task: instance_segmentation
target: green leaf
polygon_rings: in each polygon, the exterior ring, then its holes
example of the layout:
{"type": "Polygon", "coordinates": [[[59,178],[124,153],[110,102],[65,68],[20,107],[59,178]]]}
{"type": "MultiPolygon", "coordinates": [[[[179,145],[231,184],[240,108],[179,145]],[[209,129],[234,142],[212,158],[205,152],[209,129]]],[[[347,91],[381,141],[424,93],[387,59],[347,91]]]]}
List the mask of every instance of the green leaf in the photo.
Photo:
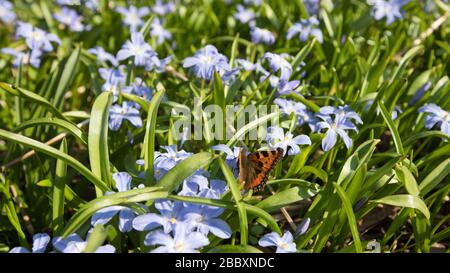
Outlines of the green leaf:
{"type": "Polygon", "coordinates": [[[91,234],[90,235],[85,249],[82,253],[94,253],[97,249],[98,247],[102,246],[107,236],[108,232],[108,231],[103,225],[99,224],[97,224],[93,229],[91,234]]]}
{"type": "Polygon", "coordinates": [[[411,60],[422,51],[423,51],[424,47],[420,45],[410,49],[403,57],[400,61],[399,65],[392,75],[391,80],[392,81],[400,80],[400,79],[403,75],[404,71],[411,60]]]}
{"type": "Polygon", "coordinates": [[[336,183],[332,183],[335,188],[342,202],[343,207],[347,215],[348,220],[353,239],[357,254],[362,252],[361,240],[360,239],[358,230],[355,216],[353,212],[352,206],[343,189],[336,183]]]}
{"type": "Polygon", "coordinates": [[[228,142],[227,141],[227,146],[232,147],[236,142],[244,137],[246,133],[256,128],[261,124],[265,123],[270,120],[278,116],[278,112],[275,112],[261,117],[247,124],[238,130],[228,142]]]}
{"type": "MultiPolygon", "coordinates": [[[[55,181],[53,185],[52,211],[52,222],[53,230],[55,235],[59,235],[64,225],[64,203],[66,178],[67,170],[67,163],[59,159],[58,159],[56,163],[55,177],[55,181]]],[[[61,141],[60,150],[61,152],[67,154],[67,143],[65,138],[61,141]]]]}
{"type": "Polygon", "coordinates": [[[239,189],[239,185],[236,180],[232,172],[223,160],[223,159],[219,157],[219,164],[221,168],[224,175],[233,197],[237,207],[238,214],[240,226],[240,245],[247,245],[248,239],[248,223],[247,214],[242,202],[242,197],[239,189]]]}
{"type": "Polygon", "coordinates": [[[312,39],[300,50],[291,62],[291,66],[295,69],[300,65],[302,61],[304,61],[313,48],[317,40],[315,38],[313,39],[312,39]]]}
{"type": "Polygon", "coordinates": [[[70,122],[57,118],[40,118],[36,119],[28,120],[22,123],[14,129],[14,132],[19,132],[31,127],[43,125],[53,125],[58,127],[68,132],[74,136],[78,139],[84,144],[87,145],[88,141],[88,139],[85,133],[77,126],[70,122]]]}
{"type": "Polygon", "coordinates": [[[58,150],[41,142],[35,140],[21,135],[12,133],[2,129],[0,129],[0,137],[4,138],[8,140],[31,148],[35,150],[46,154],[57,159],[60,159],[76,170],[83,176],[103,191],[109,191],[111,190],[109,186],[95,175],[88,169],[84,165],[84,164],[78,161],[74,158],[64,153],[62,153],[58,150]]]}
{"type": "Polygon", "coordinates": [[[54,102],[58,109],[62,108],[64,102],[63,98],[70,85],[75,77],[76,72],[76,68],[78,63],[81,51],[81,46],[78,44],[64,65],[63,71],[60,79],[59,79],[55,94],[54,95],[54,102]]]}
{"type": "Polygon", "coordinates": [[[145,23],[142,27],[139,32],[143,35],[144,38],[148,35],[151,29],[151,24],[153,20],[154,16],[155,15],[151,15],[150,17],[145,23]]]}
{"type": "Polygon", "coordinates": [[[426,205],[422,199],[420,197],[407,194],[399,194],[397,195],[393,195],[384,197],[380,199],[374,200],[373,202],[385,204],[393,206],[397,206],[417,209],[424,214],[424,215],[428,220],[430,217],[430,213],[426,205]]]}
{"type": "Polygon", "coordinates": [[[68,122],[72,122],[66,118],[60,111],[44,98],[40,96],[33,92],[8,84],[9,83],[0,82],[0,88],[14,96],[19,96],[23,98],[27,99],[44,107],[54,115],[59,118],[64,120],[68,122]]]}
{"type": "Polygon", "coordinates": [[[448,158],[441,163],[428,174],[422,181],[419,186],[419,189],[422,195],[423,196],[427,194],[428,193],[440,183],[450,172],[450,158],[448,158]]]}
{"type": "Polygon", "coordinates": [[[220,245],[208,251],[208,253],[263,253],[262,251],[250,245],[220,245]]]}
{"type": "Polygon", "coordinates": [[[416,181],[410,170],[405,166],[402,166],[400,170],[396,170],[397,176],[399,180],[403,182],[408,193],[412,195],[417,196],[419,195],[419,189],[416,181]]]}
{"type": "Polygon", "coordinates": [[[401,139],[398,132],[397,128],[394,124],[391,118],[391,116],[386,109],[383,104],[378,101],[378,107],[380,108],[383,118],[392,134],[394,142],[396,149],[399,154],[403,155],[405,154],[401,139]]]}
{"type": "Polygon", "coordinates": [[[178,185],[182,183],[184,179],[188,178],[190,176],[199,169],[204,167],[208,164],[214,159],[214,155],[208,152],[202,152],[193,155],[184,160],[179,163],[163,176],[157,185],[162,187],[169,192],[172,192],[178,185]]]}
{"type": "MultiPolygon", "coordinates": [[[[113,188],[112,181],[112,177],[110,171],[110,167],[108,143],[108,135],[109,109],[112,102],[112,92],[102,92],[95,100],[91,112],[91,116],[89,128],[89,139],[88,143],[89,153],[89,158],[92,172],[103,181],[105,181],[109,188],[113,188]]],[[[98,191],[98,195],[102,195],[98,191]]]]}
{"type": "Polygon", "coordinates": [[[62,237],[66,237],[74,232],[87,220],[97,211],[103,208],[119,205],[124,205],[130,203],[141,202],[145,201],[165,198],[168,195],[166,191],[162,191],[162,187],[145,187],[147,188],[136,189],[128,190],[130,191],[121,192],[99,197],[89,202],[84,205],[72,216],[70,220],[65,227],[62,237]]]}
{"type": "Polygon", "coordinates": [[[256,206],[268,212],[272,212],[280,208],[288,205],[305,199],[310,197],[309,195],[305,195],[299,187],[293,187],[283,191],[282,191],[266,198],[257,204],[256,206]]]}
{"type": "Polygon", "coordinates": [[[153,97],[151,101],[148,109],[148,113],[146,125],[146,129],[144,139],[143,149],[144,165],[145,174],[146,180],[146,184],[149,185],[149,181],[153,181],[154,162],[156,123],[157,114],[159,106],[165,92],[165,90],[162,86],[158,84],[159,90],[153,97]]]}

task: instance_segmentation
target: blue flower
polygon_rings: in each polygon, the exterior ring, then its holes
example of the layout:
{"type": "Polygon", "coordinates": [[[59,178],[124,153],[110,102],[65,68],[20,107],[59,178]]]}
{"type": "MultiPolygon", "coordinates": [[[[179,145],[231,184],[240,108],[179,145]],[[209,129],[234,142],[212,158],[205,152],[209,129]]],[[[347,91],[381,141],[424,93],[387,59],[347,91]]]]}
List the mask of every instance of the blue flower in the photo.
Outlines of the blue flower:
{"type": "Polygon", "coordinates": [[[234,15],[235,18],[243,24],[248,24],[251,26],[255,25],[254,24],[255,14],[252,9],[245,9],[245,7],[240,4],[237,5],[237,10],[234,15]]]}
{"type": "Polygon", "coordinates": [[[314,132],[318,130],[317,125],[316,125],[318,121],[316,117],[313,112],[307,110],[306,106],[299,102],[294,102],[290,100],[278,98],[274,100],[274,102],[281,107],[281,110],[283,114],[288,116],[292,113],[296,115],[298,117],[299,125],[303,125],[304,123],[308,124],[312,132],[314,132]]]}
{"type": "MultiPolygon", "coordinates": [[[[91,223],[92,227],[98,224],[106,225],[115,215],[119,214],[119,230],[122,232],[128,232],[132,230],[132,222],[136,215],[130,208],[122,206],[111,206],[99,210],[92,216],[91,223]]],[[[128,173],[124,172],[113,173],[113,179],[117,188],[118,192],[123,192],[127,191],[131,189],[131,182],[132,178],[128,173]]]]}
{"type": "Polygon", "coordinates": [[[316,14],[318,13],[319,8],[320,0],[303,0],[303,3],[309,15],[316,14]]]}
{"type": "Polygon", "coordinates": [[[283,128],[277,127],[269,127],[267,131],[267,135],[266,139],[268,143],[271,148],[283,148],[285,156],[287,151],[289,155],[295,155],[300,153],[300,149],[299,145],[311,145],[311,141],[309,137],[305,135],[299,135],[293,138],[293,134],[287,131],[285,135],[283,128]],[[288,148],[290,148],[289,150],[288,152],[288,148]]]}
{"type": "Polygon", "coordinates": [[[440,126],[440,131],[449,136],[450,136],[450,112],[444,110],[437,105],[432,103],[431,104],[427,104],[419,109],[419,112],[422,112],[427,113],[425,120],[425,126],[428,130],[429,129],[433,128],[435,125],[440,126]]]}
{"type": "Polygon", "coordinates": [[[159,73],[163,72],[168,63],[172,60],[172,56],[169,56],[163,59],[159,59],[156,55],[146,59],[145,70],[148,71],[155,71],[158,73],[159,73]]]}
{"type": "Polygon", "coordinates": [[[323,36],[322,32],[318,26],[319,26],[319,21],[314,16],[307,19],[302,19],[298,22],[293,24],[288,30],[287,37],[288,40],[292,39],[295,35],[299,35],[300,40],[304,42],[305,41],[311,36],[315,37],[321,44],[323,41],[323,36]]]}
{"type": "Polygon", "coordinates": [[[145,236],[144,244],[148,246],[158,245],[160,246],[149,252],[158,253],[197,253],[199,249],[209,244],[209,240],[206,236],[199,232],[192,231],[191,227],[186,224],[179,223],[181,224],[177,224],[172,236],[163,232],[159,230],[151,232],[145,236]]]}
{"type": "MultiPolygon", "coordinates": [[[[396,105],[393,110],[391,114],[391,119],[394,120],[397,118],[399,113],[402,113],[401,109],[396,105]]],[[[367,102],[364,110],[367,111],[369,110],[372,105],[374,101],[373,99],[369,100],[367,102]]],[[[380,110],[377,106],[376,114],[378,115],[380,114],[380,110]]]]}
{"type": "Polygon", "coordinates": [[[148,7],[136,8],[135,6],[131,5],[130,4],[129,9],[128,9],[124,7],[118,7],[117,6],[116,11],[125,17],[123,21],[124,24],[130,26],[130,30],[131,32],[135,32],[136,31],[138,27],[142,26],[145,22],[141,18],[147,15],[148,15],[150,11],[148,7]]]}
{"type": "Polygon", "coordinates": [[[187,207],[184,216],[185,221],[195,230],[206,236],[210,232],[216,236],[220,238],[225,239],[230,238],[232,233],[230,226],[223,220],[218,217],[223,213],[224,209],[222,208],[203,205],[193,205],[187,207]]]}
{"type": "Polygon", "coordinates": [[[342,106],[338,106],[338,107],[327,106],[321,107],[319,112],[318,115],[326,116],[333,115],[338,116],[342,116],[344,120],[351,119],[355,121],[359,124],[363,124],[363,122],[357,113],[350,109],[350,107],[346,105],[342,106]]]}
{"type": "Polygon", "coordinates": [[[174,202],[166,200],[156,200],[154,207],[161,213],[149,213],[137,216],[133,219],[132,224],[133,228],[139,231],[146,231],[154,229],[158,227],[162,227],[165,233],[169,233],[174,229],[176,224],[183,222],[184,213],[185,207],[182,202],[174,202]]]}
{"type": "Polygon", "coordinates": [[[0,21],[2,21],[5,23],[11,23],[15,21],[16,19],[16,15],[13,10],[13,6],[11,3],[11,2],[4,0],[0,0],[0,21]]]}
{"type": "Polygon", "coordinates": [[[119,130],[124,119],[129,121],[132,125],[138,128],[142,127],[142,120],[140,116],[138,109],[134,108],[130,102],[124,101],[121,106],[117,104],[112,105],[109,111],[109,128],[113,131],[117,131],[119,130]]]}
{"type": "Polygon", "coordinates": [[[275,37],[273,33],[267,29],[259,28],[255,26],[251,28],[251,38],[252,42],[256,44],[263,43],[269,45],[271,45],[275,43],[275,37]]]}
{"type": "MultiPolygon", "coordinates": [[[[60,252],[65,253],[83,253],[87,245],[87,241],[84,241],[80,236],[74,233],[65,238],[57,237],[52,240],[53,247],[60,252]]],[[[115,247],[108,244],[103,246],[98,247],[95,251],[95,253],[115,253],[115,247]]]]}
{"type": "Polygon", "coordinates": [[[289,94],[293,92],[299,94],[299,93],[294,90],[299,86],[300,82],[301,81],[297,80],[289,81],[280,79],[278,82],[277,87],[277,92],[279,95],[288,94],[289,94]]]}
{"type": "Polygon", "coordinates": [[[122,47],[117,54],[117,60],[119,61],[127,59],[130,57],[134,56],[134,62],[136,66],[143,66],[146,64],[146,60],[156,55],[152,48],[149,44],[145,42],[143,35],[139,32],[133,32],[131,35],[131,40],[126,41],[122,47]]]}
{"type": "Polygon", "coordinates": [[[408,103],[409,106],[413,105],[419,101],[429,89],[431,86],[432,85],[431,82],[427,82],[421,86],[416,92],[409,102],[408,103]]]}
{"type": "Polygon", "coordinates": [[[68,8],[67,7],[63,7],[60,11],[54,14],[54,18],[60,23],[64,25],[70,29],[71,31],[78,32],[82,32],[85,28],[82,22],[82,16],[78,15],[76,11],[68,8]]]}
{"type": "Polygon", "coordinates": [[[148,87],[145,83],[140,77],[136,77],[131,85],[127,87],[124,87],[123,90],[128,93],[134,94],[143,98],[148,101],[150,101],[152,97],[152,93],[153,93],[152,89],[148,87]]]}
{"type": "Polygon", "coordinates": [[[347,148],[350,148],[352,145],[352,139],[348,135],[346,130],[353,130],[358,131],[356,127],[353,123],[346,119],[344,115],[336,115],[334,120],[329,116],[317,115],[323,120],[317,123],[319,130],[323,129],[327,129],[326,135],[322,142],[322,149],[325,151],[329,151],[336,144],[338,134],[342,138],[347,148]]]}
{"type": "Polygon", "coordinates": [[[2,53],[14,56],[14,59],[12,63],[15,68],[19,67],[21,60],[24,65],[30,64],[35,67],[39,68],[41,62],[42,52],[38,50],[33,50],[27,53],[11,48],[4,48],[0,50],[2,53]]]}
{"type": "Polygon", "coordinates": [[[380,20],[386,16],[386,24],[389,25],[393,23],[397,18],[399,19],[403,17],[402,12],[402,7],[410,1],[408,0],[367,0],[368,4],[373,6],[373,15],[376,20],[380,20]]]}
{"type": "Polygon", "coordinates": [[[126,78],[126,75],[124,71],[126,66],[122,65],[118,66],[120,67],[114,68],[100,68],[99,71],[100,76],[105,80],[105,82],[102,86],[102,90],[104,91],[108,91],[112,92],[114,96],[113,101],[113,102],[117,101],[119,94],[121,90],[125,92],[128,90],[122,90],[123,85],[124,86],[126,78]]]}
{"type": "Polygon", "coordinates": [[[103,62],[109,61],[113,66],[118,66],[118,62],[114,56],[106,51],[101,47],[100,46],[96,46],[96,47],[89,49],[88,48],[88,53],[90,53],[96,56],[98,61],[103,62]]]}
{"type": "Polygon", "coordinates": [[[267,247],[272,246],[277,247],[276,252],[277,253],[293,253],[297,251],[295,242],[293,242],[293,238],[292,234],[288,231],[281,237],[277,232],[272,232],[263,236],[259,241],[258,244],[263,247],[267,247]]]}
{"type": "Polygon", "coordinates": [[[151,29],[150,32],[151,36],[156,37],[157,39],[157,44],[161,44],[166,40],[171,40],[173,35],[162,26],[162,22],[157,18],[156,18],[152,21],[151,25],[151,29]]]}
{"type": "Polygon", "coordinates": [[[168,1],[168,2],[164,4],[161,0],[156,0],[156,2],[151,8],[151,10],[155,13],[159,15],[165,15],[171,13],[175,10],[175,6],[173,2],[172,1],[168,1]]]}
{"type": "Polygon", "coordinates": [[[262,0],[244,0],[244,4],[251,5],[260,6],[262,4],[262,0]]]}
{"type": "Polygon", "coordinates": [[[212,80],[215,70],[221,75],[230,70],[227,57],[226,57],[218,52],[217,48],[211,45],[207,45],[196,52],[193,57],[189,57],[183,60],[183,67],[188,68],[198,77],[207,80],[212,80]]]}
{"type": "Polygon", "coordinates": [[[177,147],[176,144],[172,144],[174,145],[166,146],[161,146],[162,149],[166,150],[166,153],[162,153],[158,151],[155,152],[155,157],[154,164],[166,169],[166,170],[170,170],[172,168],[179,162],[193,155],[192,154],[183,150],[177,151],[177,147]]]}
{"type": "Polygon", "coordinates": [[[178,195],[183,196],[194,196],[198,195],[198,193],[208,188],[208,184],[209,184],[207,177],[204,176],[199,174],[194,174],[189,177],[183,181],[182,188],[182,189],[178,194],[178,195]]]}
{"type": "Polygon", "coordinates": [[[226,155],[226,162],[229,163],[230,166],[234,166],[236,163],[236,161],[239,156],[240,150],[242,148],[234,146],[232,151],[227,145],[223,144],[219,144],[211,147],[211,150],[224,152],[226,155]]]}
{"type": "MultiPolygon", "coordinates": [[[[33,240],[32,253],[44,253],[48,244],[50,240],[50,236],[45,233],[38,233],[33,236],[33,240]]],[[[23,247],[15,247],[8,252],[10,253],[29,253],[31,252],[27,249],[23,247]]]]}
{"type": "Polygon", "coordinates": [[[291,64],[284,59],[282,55],[275,54],[273,53],[267,52],[264,54],[264,58],[267,59],[271,68],[274,73],[280,71],[281,71],[280,80],[283,80],[288,81],[293,71],[291,64]]]}
{"type": "Polygon", "coordinates": [[[25,41],[28,47],[32,50],[36,50],[40,51],[47,52],[53,51],[53,46],[50,42],[54,42],[60,44],[62,44],[60,40],[55,34],[48,33],[43,30],[39,28],[35,28],[30,24],[22,22],[18,22],[18,26],[16,30],[17,36],[25,38],[25,41]]]}

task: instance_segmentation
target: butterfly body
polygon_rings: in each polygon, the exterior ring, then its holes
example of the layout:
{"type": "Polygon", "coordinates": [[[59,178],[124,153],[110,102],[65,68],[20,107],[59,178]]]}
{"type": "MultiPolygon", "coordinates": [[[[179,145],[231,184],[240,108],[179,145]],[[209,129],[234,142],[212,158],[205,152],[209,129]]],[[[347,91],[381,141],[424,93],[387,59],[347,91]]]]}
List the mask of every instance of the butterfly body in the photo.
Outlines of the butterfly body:
{"type": "Polygon", "coordinates": [[[267,182],[268,176],[279,160],[283,157],[284,151],[282,148],[278,148],[275,150],[259,151],[246,155],[245,149],[241,149],[239,156],[238,162],[239,170],[239,175],[240,183],[243,184],[246,190],[253,189],[254,191],[258,191],[263,189],[266,182],[267,182]]]}

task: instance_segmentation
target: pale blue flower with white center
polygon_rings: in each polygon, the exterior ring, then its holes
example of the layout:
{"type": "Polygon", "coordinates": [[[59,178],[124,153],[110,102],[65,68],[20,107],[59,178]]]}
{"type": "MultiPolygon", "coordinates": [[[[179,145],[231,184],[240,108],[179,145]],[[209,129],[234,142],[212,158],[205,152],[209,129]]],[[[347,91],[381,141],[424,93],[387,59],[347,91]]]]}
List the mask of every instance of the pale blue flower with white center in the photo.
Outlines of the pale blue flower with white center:
{"type": "Polygon", "coordinates": [[[42,52],[38,50],[33,50],[28,52],[18,51],[16,49],[10,48],[4,48],[0,50],[2,53],[10,55],[14,57],[14,60],[12,61],[13,67],[18,68],[21,62],[25,65],[30,64],[35,67],[38,68],[40,67],[42,52]]]}
{"type": "Polygon", "coordinates": [[[299,135],[294,137],[290,131],[285,134],[283,128],[279,127],[268,127],[266,139],[268,143],[271,148],[282,148],[284,152],[285,156],[287,151],[288,155],[296,155],[300,153],[300,149],[299,145],[311,145],[311,141],[309,137],[305,135],[299,135]]]}
{"type": "Polygon", "coordinates": [[[105,50],[105,49],[99,46],[96,46],[96,47],[88,49],[88,53],[92,54],[96,56],[98,61],[100,62],[104,62],[109,61],[113,66],[117,66],[119,65],[118,62],[114,56],[110,53],[106,51],[105,50]]]}
{"type": "MultiPolygon", "coordinates": [[[[85,242],[78,234],[74,233],[65,238],[57,237],[52,240],[52,243],[55,249],[62,253],[83,253],[86,248],[88,238],[85,242]]],[[[93,252],[97,253],[115,253],[115,247],[109,244],[105,244],[107,245],[100,246],[93,252]]]]}
{"type": "Polygon", "coordinates": [[[304,104],[285,99],[278,98],[273,101],[278,105],[279,105],[283,114],[288,116],[292,113],[293,113],[297,116],[299,121],[299,125],[303,125],[304,123],[308,124],[312,132],[314,132],[318,129],[316,125],[318,121],[316,117],[313,112],[309,111],[304,104]]]}
{"type": "Polygon", "coordinates": [[[134,218],[132,222],[132,225],[135,230],[142,231],[147,231],[152,230],[158,227],[162,227],[165,234],[172,231],[175,227],[175,225],[184,221],[184,215],[185,207],[182,202],[174,202],[167,200],[157,200],[154,204],[155,208],[160,212],[158,213],[149,213],[140,215],[134,218]]]}
{"type": "Polygon", "coordinates": [[[143,98],[148,101],[150,101],[152,97],[153,91],[150,87],[148,87],[144,81],[140,77],[136,77],[129,87],[124,88],[124,89],[128,89],[127,92],[128,93],[134,94],[143,98]]]}
{"type": "Polygon", "coordinates": [[[64,25],[74,32],[81,32],[85,30],[85,27],[82,22],[83,19],[82,16],[78,15],[76,11],[72,9],[66,8],[68,7],[62,7],[60,11],[54,14],[53,17],[60,23],[64,25]]]}
{"type": "Polygon", "coordinates": [[[159,166],[160,167],[165,169],[168,170],[172,169],[176,164],[193,155],[191,154],[193,153],[187,152],[184,150],[177,151],[177,146],[178,145],[175,144],[168,146],[162,146],[160,147],[166,151],[166,153],[161,153],[163,152],[156,151],[154,155],[155,157],[154,164],[159,166]]]}
{"type": "Polygon", "coordinates": [[[212,45],[206,45],[205,47],[198,50],[192,57],[188,57],[183,60],[183,67],[188,68],[198,77],[207,80],[212,80],[213,76],[216,71],[221,75],[230,70],[227,57],[226,57],[218,52],[217,48],[212,45]]]}
{"type": "Polygon", "coordinates": [[[237,11],[235,12],[234,16],[240,23],[245,24],[249,24],[250,26],[254,26],[254,20],[256,16],[253,10],[249,9],[247,9],[243,6],[240,4],[239,4],[235,7],[237,7],[237,11]]]}
{"type": "Polygon", "coordinates": [[[386,17],[386,24],[389,25],[398,19],[403,18],[402,7],[410,1],[408,0],[367,0],[368,4],[373,6],[372,14],[375,20],[380,20],[386,17]]]}
{"type": "Polygon", "coordinates": [[[318,42],[322,43],[323,41],[323,36],[322,32],[319,27],[319,22],[316,17],[313,16],[307,19],[300,19],[300,21],[295,23],[288,29],[287,36],[286,36],[289,40],[293,38],[294,36],[298,35],[301,41],[303,42],[307,41],[310,36],[311,38],[311,36],[316,38],[318,42]]]}
{"type": "Polygon", "coordinates": [[[117,54],[117,60],[119,61],[127,59],[134,56],[134,64],[137,66],[143,66],[146,64],[146,60],[152,57],[157,55],[149,44],[145,42],[143,35],[139,32],[133,32],[131,35],[131,40],[126,41],[122,47],[117,54]]]}
{"type": "MultiPolygon", "coordinates": [[[[115,215],[119,214],[119,230],[122,232],[128,232],[132,230],[132,221],[136,216],[135,212],[131,209],[127,207],[123,206],[110,206],[99,210],[92,216],[91,223],[92,227],[98,224],[106,225],[115,215]]],[[[131,189],[131,183],[132,177],[126,172],[119,172],[112,175],[116,187],[119,192],[123,192],[127,191],[131,189]]],[[[112,193],[107,194],[113,194],[112,193]]]]}
{"type": "Polygon", "coordinates": [[[299,80],[288,81],[284,80],[279,80],[278,82],[277,93],[280,95],[294,93],[300,94],[294,90],[296,88],[299,86],[300,82],[299,80]]]}
{"type": "Polygon", "coordinates": [[[151,25],[150,34],[152,37],[156,37],[157,39],[156,41],[158,45],[163,43],[166,40],[170,40],[172,39],[172,35],[169,31],[164,28],[160,19],[156,18],[152,21],[151,25]]]}
{"type": "Polygon", "coordinates": [[[225,239],[230,238],[232,233],[230,226],[223,220],[218,217],[224,212],[224,208],[202,205],[191,205],[186,208],[183,217],[190,227],[206,236],[210,232],[216,236],[220,238],[225,239]]]}
{"type": "Polygon", "coordinates": [[[199,253],[198,249],[208,245],[210,243],[207,237],[200,232],[192,231],[192,228],[188,224],[178,223],[175,228],[171,235],[167,234],[160,230],[155,231],[150,233],[145,236],[144,244],[148,246],[152,246],[156,245],[160,246],[149,252],[156,253],[199,253]]]}
{"type": "Polygon", "coordinates": [[[287,230],[282,237],[277,233],[276,232],[272,232],[263,236],[259,241],[258,244],[263,247],[276,247],[276,253],[294,253],[297,251],[295,242],[293,241],[293,237],[291,233],[287,230]]]}
{"type": "MultiPolygon", "coordinates": [[[[50,236],[48,234],[44,233],[38,233],[33,236],[33,243],[31,252],[34,253],[44,253],[50,240],[50,236]]],[[[11,253],[31,253],[29,252],[31,251],[26,248],[22,247],[14,247],[8,252],[11,253]]]]}
{"type": "Polygon", "coordinates": [[[7,24],[12,23],[16,20],[16,15],[13,10],[13,5],[11,2],[4,0],[0,0],[0,21],[1,21],[7,24]]]}
{"type": "Polygon", "coordinates": [[[16,30],[16,36],[25,38],[26,45],[32,50],[37,50],[47,52],[53,51],[53,47],[52,42],[59,44],[61,44],[61,40],[54,34],[49,33],[39,28],[33,27],[30,23],[18,22],[18,26],[16,30]]]}
{"type": "Polygon", "coordinates": [[[255,63],[253,63],[247,60],[243,59],[236,59],[235,62],[237,66],[241,69],[245,70],[246,71],[256,71],[260,65],[261,64],[255,63]]]}
{"type": "Polygon", "coordinates": [[[157,54],[146,60],[145,68],[143,68],[147,71],[154,71],[158,73],[159,73],[163,72],[166,67],[171,60],[172,60],[172,56],[169,56],[163,59],[159,59],[157,56],[157,54]]]}
{"type": "Polygon", "coordinates": [[[282,55],[266,52],[264,55],[264,59],[268,59],[269,65],[274,73],[281,71],[280,80],[283,80],[288,81],[293,71],[291,64],[288,62],[286,60],[282,55]]]}
{"type": "Polygon", "coordinates": [[[165,15],[174,12],[175,9],[175,5],[172,1],[168,1],[167,4],[160,0],[156,0],[156,2],[151,8],[152,12],[157,14],[160,15],[165,15]]]}
{"type": "Polygon", "coordinates": [[[209,183],[207,177],[198,174],[194,174],[189,177],[183,181],[182,185],[182,189],[178,194],[178,195],[183,196],[195,196],[201,191],[208,188],[209,183]]]}
{"type": "Polygon", "coordinates": [[[122,105],[116,104],[111,106],[109,110],[109,126],[110,130],[115,131],[119,130],[124,120],[128,120],[133,126],[138,128],[142,127],[142,120],[140,116],[139,110],[136,109],[130,102],[124,101],[122,105]]]}
{"type": "Polygon", "coordinates": [[[332,107],[334,106],[327,106],[321,107],[319,112],[318,115],[326,116],[333,115],[338,116],[342,116],[344,120],[348,120],[352,119],[353,120],[357,123],[359,124],[363,124],[363,122],[357,113],[351,109],[348,105],[343,105],[345,106],[332,107]]]}
{"type": "Polygon", "coordinates": [[[294,237],[297,238],[304,234],[305,234],[309,227],[310,223],[310,218],[305,218],[297,227],[294,234],[294,237]]]}
{"type": "Polygon", "coordinates": [[[262,43],[267,45],[271,45],[275,43],[275,36],[272,32],[267,29],[261,28],[254,26],[256,27],[252,27],[250,31],[251,37],[252,42],[256,44],[260,44],[262,43]]]}
{"type": "Polygon", "coordinates": [[[138,27],[139,27],[145,24],[142,18],[146,16],[150,13],[150,9],[148,7],[144,7],[138,8],[132,5],[130,5],[128,9],[124,7],[118,7],[117,6],[116,11],[126,18],[123,19],[123,23],[128,26],[130,26],[130,31],[133,32],[137,31],[138,27]]]}
{"type": "Polygon", "coordinates": [[[323,120],[317,123],[319,130],[326,129],[326,136],[322,140],[322,148],[325,152],[329,150],[334,147],[337,141],[337,137],[340,136],[344,142],[344,143],[348,149],[352,146],[352,139],[348,135],[347,130],[351,130],[358,131],[355,125],[348,120],[342,115],[335,115],[334,120],[329,116],[317,115],[323,120]]]}
{"type": "Polygon", "coordinates": [[[440,127],[440,131],[445,134],[449,136],[450,136],[450,112],[442,109],[442,108],[437,105],[433,103],[431,103],[419,108],[419,112],[427,113],[426,117],[425,118],[425,126],[427,129],[431,129],[436,125],[440,127]]]}

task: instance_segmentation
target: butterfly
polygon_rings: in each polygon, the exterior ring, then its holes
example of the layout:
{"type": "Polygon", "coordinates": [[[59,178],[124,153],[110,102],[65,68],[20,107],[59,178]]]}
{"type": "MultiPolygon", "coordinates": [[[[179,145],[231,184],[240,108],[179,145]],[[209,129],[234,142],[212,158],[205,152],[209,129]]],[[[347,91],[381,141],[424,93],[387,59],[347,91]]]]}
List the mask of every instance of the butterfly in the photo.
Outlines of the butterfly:
{"type": "Polygon", "coordinates": [[[248,190],[252,188],[255,192],[263,189],[266,182],[269,174],[283,156],[284,152],[283,148],[277,148],[276,150],[260,151],[254,152],[247,155],[245,149],[241,148],[241,150],[238,158],[239,174],[239,179],[241,184],[244,184],[244,189],[248,190]]]}

